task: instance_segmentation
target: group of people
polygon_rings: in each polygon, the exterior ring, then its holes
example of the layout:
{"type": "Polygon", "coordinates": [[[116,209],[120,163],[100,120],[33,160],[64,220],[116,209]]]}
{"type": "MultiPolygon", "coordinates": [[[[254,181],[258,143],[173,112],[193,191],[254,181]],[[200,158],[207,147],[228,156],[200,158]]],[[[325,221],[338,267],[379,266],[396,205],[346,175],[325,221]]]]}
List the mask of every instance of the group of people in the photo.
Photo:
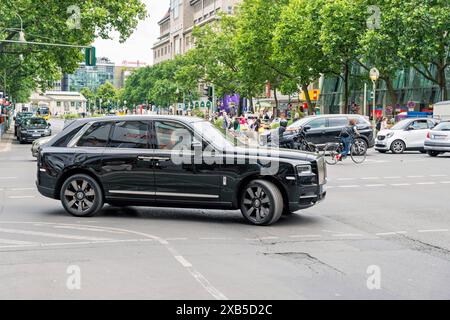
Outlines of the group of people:
{"type": "Polygon", "coordinates": [[[224,111],[221,116],[222,120],[222,129],[229,130],[233,131],[237,133],[244,132],[256,132],[260,133],[260,132],[264,131],[262,118],[257,118],[251,117],[247,118],[244,116],[235,116],[231,117],[224,111]]]}

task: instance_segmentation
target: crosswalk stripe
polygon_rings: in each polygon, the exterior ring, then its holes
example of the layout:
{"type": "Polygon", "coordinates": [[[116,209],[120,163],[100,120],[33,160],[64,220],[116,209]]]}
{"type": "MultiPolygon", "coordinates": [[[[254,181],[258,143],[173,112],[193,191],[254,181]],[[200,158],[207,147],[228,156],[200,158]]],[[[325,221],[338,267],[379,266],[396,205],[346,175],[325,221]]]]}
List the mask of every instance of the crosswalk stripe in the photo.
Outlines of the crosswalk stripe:
{"type": "Polygon", "coordinates": [[[11,229],[0,228],[0,232],[14,234],[30,235],[37,236],[56,238],[70,239],[75,240],[99,241],[102,241],[111,240],[113,239],[82,236],[69,235],[65,234],[50,233],[25,230],[11,229]]]}

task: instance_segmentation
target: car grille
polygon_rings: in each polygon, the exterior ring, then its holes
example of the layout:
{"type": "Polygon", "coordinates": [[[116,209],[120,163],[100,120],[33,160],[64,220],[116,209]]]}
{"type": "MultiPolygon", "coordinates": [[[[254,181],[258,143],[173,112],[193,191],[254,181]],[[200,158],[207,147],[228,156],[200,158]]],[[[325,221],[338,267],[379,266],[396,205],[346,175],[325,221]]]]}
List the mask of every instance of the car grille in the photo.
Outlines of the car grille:
{"type": "Polygon", "coordinates": [[[376,138],[380,141],[381,141],[385,140],[386,136],[380,135],[376,138]]]}

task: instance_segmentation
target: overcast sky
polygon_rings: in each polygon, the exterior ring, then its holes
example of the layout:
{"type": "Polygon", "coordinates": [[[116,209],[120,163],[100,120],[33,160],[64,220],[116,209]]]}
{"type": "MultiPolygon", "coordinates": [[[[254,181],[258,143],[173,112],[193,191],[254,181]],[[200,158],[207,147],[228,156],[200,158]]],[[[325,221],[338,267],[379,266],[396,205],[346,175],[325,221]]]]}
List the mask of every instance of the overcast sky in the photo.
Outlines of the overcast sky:
{"type": "Polygon", "coordinates": [[[141,0],[146,4],[147,8],[148,16],[146,20],[139,23],[138,27],[132,36],[124,43],[120,44],[117,37],[113,40],[97,40],[95,43],[98,57],[107,57],[117,64],[121,64],[123,60],[132,61],[143,61],[149,64],[153,63],[153,57],[151,48],[153,44],[157,39],[159,35],[159,28],[157,24],[158,21],[163,18],[170,5],[170,0],[141,0]]]}

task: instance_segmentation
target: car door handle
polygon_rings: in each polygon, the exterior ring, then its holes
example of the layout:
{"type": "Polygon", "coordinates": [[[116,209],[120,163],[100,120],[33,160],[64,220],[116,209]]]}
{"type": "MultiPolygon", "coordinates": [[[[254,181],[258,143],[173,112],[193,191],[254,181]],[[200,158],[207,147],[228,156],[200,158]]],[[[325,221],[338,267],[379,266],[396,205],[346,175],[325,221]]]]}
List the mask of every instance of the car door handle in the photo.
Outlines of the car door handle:
{"type": "Polygon", "coordinates": [[[170,158],[166,157],[152,157],[152,160],[158,161],[162,161],[162,162],[166,161],[170,161],[170,158]]]}
{"type": "Polygon", "coordinates": [[[138,160],[142,161],[146,161],[149,162],[153,160],[153,159],[152,157],[144,156],[138,156],[138,160]]]}

